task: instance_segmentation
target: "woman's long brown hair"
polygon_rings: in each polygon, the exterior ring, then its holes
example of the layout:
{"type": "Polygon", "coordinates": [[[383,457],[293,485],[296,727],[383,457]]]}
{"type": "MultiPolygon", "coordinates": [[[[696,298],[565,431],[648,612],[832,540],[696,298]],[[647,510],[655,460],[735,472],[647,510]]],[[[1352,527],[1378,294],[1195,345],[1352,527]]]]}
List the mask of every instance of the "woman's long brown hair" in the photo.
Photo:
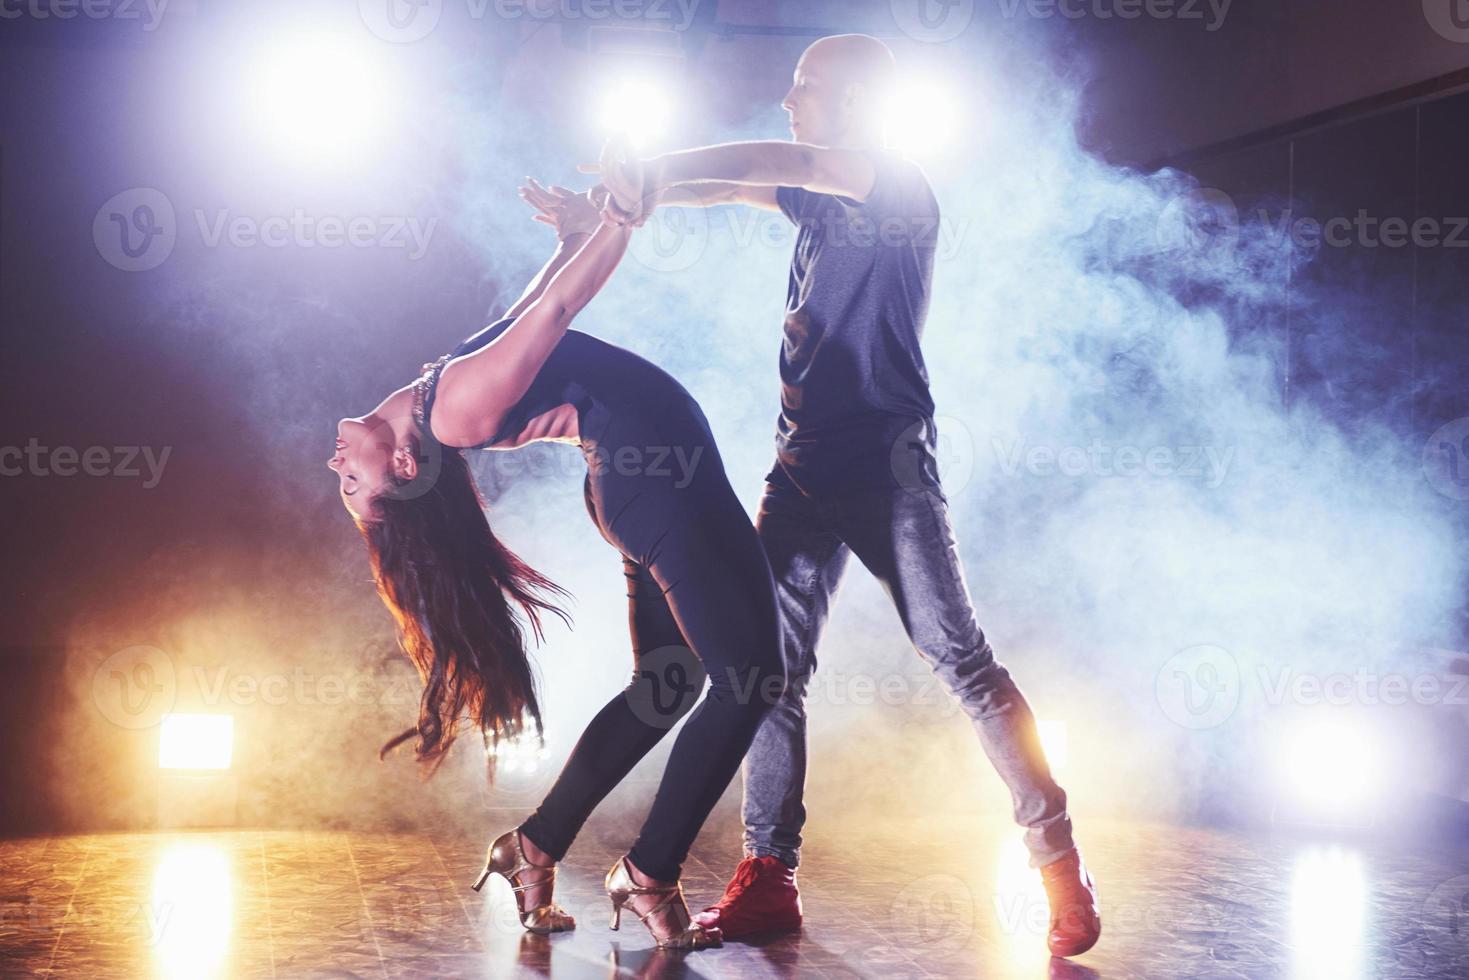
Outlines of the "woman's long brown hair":
{"type": "MultiPolygon", "coordinates": [[[[368,548],[378,592],[398,623],[401,644],[424,682],[417,725],[384,744],[379,757],[416,735],[416,758],[436,772],[466,719],[478,727],[491,751],[499,741],[523,734],[529,718],[539,738],[543,730],[534,677],[513,603],[521,608],[539,643],[542,638],[540,612],[549,611],[569,622],[566,613],[545,597],[570,594],[518,558],[494,536],[463,453],[428,439],[432,446],[412,445],[421,462],[419,476],[379,495],[373,504],[374,520],[357,523],[368,548]]],[[[493,777],[493,750],[488,760],[493,777]]]]}

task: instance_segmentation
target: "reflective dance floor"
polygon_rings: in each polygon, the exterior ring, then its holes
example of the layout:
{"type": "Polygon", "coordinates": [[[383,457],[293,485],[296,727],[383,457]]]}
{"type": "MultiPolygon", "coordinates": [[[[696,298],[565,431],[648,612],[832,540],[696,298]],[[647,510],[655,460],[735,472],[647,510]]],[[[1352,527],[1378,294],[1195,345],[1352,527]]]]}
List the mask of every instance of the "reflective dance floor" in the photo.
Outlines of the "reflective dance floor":
{"type": "MultiPolygon", "coordinates": [[[[1089,822],[1081,842],[1101,887],[1105,931],[1097,949],[1072,961],[1052,960],[1044,951],[1045,902],[1012,829],[999,823],[925,827],[916,841],[897,825],[872,834],[816,835],[801,873],[807,924],[803,932],[691,954],[660,954],[635,920],[611,933],[600,883],[627,831],[594,824],[583,834],[562,872],[557,898],[579,919],[576,932],[547,938],[529,937],[518,928],[508,887],[497,879],[482,895],[470,891],[483,842],[380,834],[251,830],[33,838],[0,841],[0,975],[105,977],[731,977],[1233,977],[1413,978],[1469,976],[1469,852],[1421,856],[1385,846],[1330,846],[1204,830],[1089,822]]],[[[706,833],[686,871],[686,889],[695,908],[716,897],[738,847],[736,836],[706,833]]]]}

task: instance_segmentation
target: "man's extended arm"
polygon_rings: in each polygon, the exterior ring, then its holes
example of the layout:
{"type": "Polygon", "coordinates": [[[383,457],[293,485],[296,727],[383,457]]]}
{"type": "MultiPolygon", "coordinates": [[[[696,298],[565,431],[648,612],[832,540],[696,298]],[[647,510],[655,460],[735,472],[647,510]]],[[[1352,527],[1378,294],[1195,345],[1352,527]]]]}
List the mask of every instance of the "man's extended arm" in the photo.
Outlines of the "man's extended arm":
{"type": "Polygon", "coordinates": [[[727,143],[668,153],[644,161],[647,191],[661,191],[671,186],[692,181],[719,181],[739,184],[801,187],[813,192],[844,196],[865,202],[876,179],[875,167],[865,153],[855,150],[775,140],[727,143]]]}
{"type": "Polygon", "coordinates": [[[583,171],[599,173],[611,194],[604,216],[623,222],[645,214],[664,192],[674,187],[693,190],[693,194],[675,194],[673,203],[687,206],[738,202],[778,210],[774,189],[781,186],[798,187],[817,193],[837,194],[864,203],[872,191],[877,173],[870,158],[861,151],[774,140],[727,143],[674,152],[641,161],[643,181],[634,183],[625,172],[607,172],[599,166],[583,166],[583,171]]]}
{"type": "Polygon", "coordinates": [[[687,207],[709,207],[726,204],[741,204],[778,212],[782,210],[776,196],[777,187],[772,185],[743,184],[725,181],[692,181],[673,185],[659,201],[660,206],[687,207]]]}

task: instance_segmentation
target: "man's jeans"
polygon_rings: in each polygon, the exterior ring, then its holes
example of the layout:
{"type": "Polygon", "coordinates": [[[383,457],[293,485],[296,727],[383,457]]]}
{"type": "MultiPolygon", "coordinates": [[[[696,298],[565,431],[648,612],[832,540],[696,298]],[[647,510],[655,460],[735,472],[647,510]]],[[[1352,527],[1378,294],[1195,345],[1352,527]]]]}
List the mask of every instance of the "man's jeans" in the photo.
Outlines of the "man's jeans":
{"type": "Polygon", "coordinates": [[[746,855],[778,857],[793,868],[799,863],[807,757],[805,697],[817,662],[815,652],[836,591],[852,553],[876,576],[892,599],[912,644],[972,720],[984,751],[1011,792],[1016,822],[1023,826],[1033,868],[1054,861],[1074,845],[1064,792],[1050,777],[1031,710],[1005,668],[998,663],[975,617],[941,489],[880,488],[821,498],[805,495],[777,465],[766,487],[756,524],[774,572],[781,613],[788,682],[785,694],[765,718],[745,759],[743,812],[746,855]]]}

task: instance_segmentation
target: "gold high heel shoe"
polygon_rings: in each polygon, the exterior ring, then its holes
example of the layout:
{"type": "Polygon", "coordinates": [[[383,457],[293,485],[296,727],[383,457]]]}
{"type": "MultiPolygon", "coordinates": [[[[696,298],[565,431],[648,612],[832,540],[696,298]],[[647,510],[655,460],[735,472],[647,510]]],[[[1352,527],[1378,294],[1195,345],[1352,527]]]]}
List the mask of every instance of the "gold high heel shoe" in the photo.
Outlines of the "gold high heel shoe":
{"type": "Polygon", "coordinates": [[[693,923],[679,883],[659,887],[638,885],[632,877],[625,857],[619,859],[609,871],[605,880],[605,888],[614,908],[609,928],[619,930],[622,907],[633,895],[662,895],[662,899],[644,914],[637,916],[647,926],[647,919],[666,907],[674,910],[673,920],[680,931],[661,938],[649,928],[660,949],[693,950],[722,946],[722,937],[717,929],[707,930],[702,926],[693,923]]]}
{"type": "Polygon", "coordinates": [[[471,888],[479,892],[491,874],[499,874],[511,885],[522,925],[529,933],[546,934],[574,930],[575,918],[554,903],[537,906],[528,910],[524,908],[523,892],[547,879],[523,885],[518,883],[517,876],[530,869],[550,870],[549,880],[554,881],[557,868],[534,865],[526,857],[522,848],[518,829],[512,829],[495,840],[488,849],[486,864],[481,874],[471,888]]]}

